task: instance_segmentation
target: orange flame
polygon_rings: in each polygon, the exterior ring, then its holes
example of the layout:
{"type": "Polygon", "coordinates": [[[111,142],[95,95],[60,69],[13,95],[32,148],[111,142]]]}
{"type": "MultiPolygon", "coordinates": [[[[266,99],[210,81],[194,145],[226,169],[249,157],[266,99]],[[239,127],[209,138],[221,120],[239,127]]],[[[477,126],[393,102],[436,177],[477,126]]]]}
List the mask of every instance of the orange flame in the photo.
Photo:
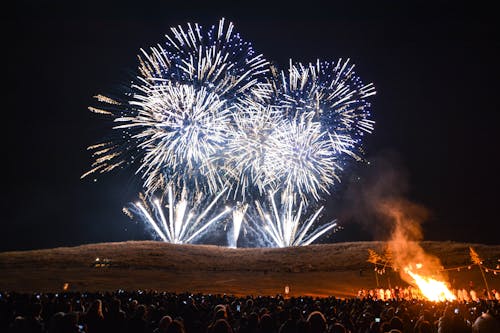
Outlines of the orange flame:
{"type": "MultiPolygon", "coordinates": [[[[443,301],[452,301],[456,299],[456,296],[450,291],[445,282],[434,279],[433,278],[420,275],[411,271],[410,267],[405,268],[405,272],[409,274],[417,285],[424,297],[431,301],[436,301],[434,302],[443,301]]],[[[416,264],[417,268],[422,267],[422,264],[416,264]]]]}
{"type": "Polygon", "coordinates": [[[378,207],[379,211],[389,219],[392,230],[388,244],[388,248],[392,254],[390,258],[394,267],[400,271],[402,279],[412,284],[416,284],[420,290],[421,295],[430,301],[443,301],[456,299],[455,295],[449,290],[443,276],[436,277],[434,274],[440,271],[441,264],[439,258],[425,252],[419,242],[424,238],[420,224],[428,214],[425,208],[402,199],[390,199],[382,202],[378,207]]]}

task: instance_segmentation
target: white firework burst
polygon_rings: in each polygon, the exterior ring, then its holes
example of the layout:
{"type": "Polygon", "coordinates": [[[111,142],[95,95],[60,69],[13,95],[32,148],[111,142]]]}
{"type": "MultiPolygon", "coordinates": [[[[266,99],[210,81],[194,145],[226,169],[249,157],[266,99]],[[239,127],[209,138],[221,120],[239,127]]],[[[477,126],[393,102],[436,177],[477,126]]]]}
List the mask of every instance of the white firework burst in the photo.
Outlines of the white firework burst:
{"type": "MultiPolygon", "coordinates": [[[[310,216],[303,221],[301,220],[304,207],[304,202],[301,200],[296,211],[295,199],[290,197],[284,201],[280,201],[278,206],[275,200],[274,195],[271,191],[268,196],[268,204],[263,204],[258,201],[254,202],[259,217],[262,222],[264,231],[272,240],[277,247],[303,246],[309,245],[323,235],[335,228],[337,224],[335,220],[328,223],[323,224],[315,229],[313,227],[324,207],[321,207],[310,216]]],[[[284,197],[281,194],[280,198],[284,197]]]]}
{"type": "Polygon", "coordinates": [[[167,40],[165,44],[150,48],[149,52],[141,50],[143,54],[140,58],[142,75],[153,81],[173,80],[198,86],[203,86],[226,98],[233,98],[243,94],[264,78],[265,74],[269,71],[269,64],[262,54],[257,54],[253,48],[250,42],[244,41],[235,30],[232,22],[226,23],[224,18],[219,21],[218,26],[213,26],[207,30],[197,23],[192,24],[188,23],[186,27],[179,26],[170,28],[171,33],[166,35],[167,40]]]}
{"type": "Polygon", "coordinates": [[[230,137],[225,148],[224,163],[226,173],[231,180],[233,185],[232,189],[234,198],[240,198],[244,202],[247,196],[252,196],[253,189],[256,189],[257,194],[265,193],[265,189],[269,187],[275,187],[277,179],[274,176],[274,165],[275,161],[271,159],[277,152],[273,153],[269,151],[277,147],[270,144],[279,133],[279,124],[284,120],[278,110],[270,106],[266,106],[252,100],[246,99],[238,104],[233,115],[233,125],[230,137]]]}
{"type": "Polygon", "coordinates": [[[370,119],[370,104],[366,99],[376,94],[373,83],[364,84],[354,71],[354,64],[350,64],[350,59],[344,60],[340,59],[336,62],[321,62],[317,60],[316,64],[310,63],[305,66],[301,63],[293,64],[290,59],[288,74],[281,70],[279,79],[274,81],[276,91],[281,95],[280,104],[289,114],[294,115],[306,112],[314,112],[318,120],[324,123],[325,127],[334,132],[353,137],[367,133],[371,133],[374,127],[374,121],[370,119]]]}
{"type": "Polygon", "coordinates": [[[219,200],[226,190],[225,188],[219,193],[210,199],[206,195],[199,191],[192,193],[185,187],[179,192],[175,192],[172,184],[169,184],[163,194],[158,198],[151,196],[146,197],[142,196],[140,201],[133,204],[134,211],[138,214],[143,221],[153,228],[155,234],[165,242],[179,244],[192,243],[196,241],[198,237],[208,230],[216,222],[222,220],[225,216],[231,212],[231,208],[225,207],[219,214],[212,214],[212,210],[217,204],[219,200]]]}
{"type": "Polygon", "coordinates": [[[93,112],[109,116],[121,124],[114,127],[113,138],[89,147],[95,159],[91,170],[85,173],[81,178],[97,172],[102,173],[133,164],[138,165],[136,171],[142,175],[147,193],[153,192],[162,185],[159,181],[163,174],[170,180],[185,182],[195,181],[197,187],[207,187],[212,194],[221,189],[226,180],[222,179],[216,164],[225,133],[224,126],[230,123],[228,110],[236,105],[238,96],[243,96],[269,72],[268,63],[261,54],[257,54],[250,43],[243,40],[234,29],[234,25],[221,19],[218,25],[206,30],[197,23],[172,28],[165,42],[147,50],[141,49],[139,73],[129,91],[120,100],[98,95],[97,99],[104,106],[88,108],[93,112]]]}
{"type": "Polygon", "coordinates": [[[114,128],[135,132],[132,137],[144,153],[138,169],[145,179],[144,186],[151,192],[157,189],[162,183],[161,178],[163,174],[168,180],[180,184],[194,180],[206,184],[212,193],[219,191],[223,183],[216,166],[217,161],[226,139],[231,112],[227,105],[226,101],[222,100],[215,94],[203,88],[195,89],[191,85],[175,84],[168,82],[162,85],[152,85],[146,84],[136,87],[138,92],[131,103],[139,110],[137,115],[116,118],[115,122],[122,123],[114,128]]]}
{"type": "Polygon", "coordinates": [[[273,168],[271,173],[275,178],[278,185],[284,196],[283,200],[295,193],[307,204],[309,199],[320,200],[320,194],[329,193],[329,188],[341,179],[338,174],[342,167],[337,163],[342,152],[348,148],[347,144],[341,141],[337,141],[332,146],[332,140],[338,140],[325,131],[322,131],[320,123],[313,121],[313,113],[305,113],[296,118],[283,122],[277,131],[278,135],[271,138],[270,145],[274,148],[269,150],[273,168]]]}

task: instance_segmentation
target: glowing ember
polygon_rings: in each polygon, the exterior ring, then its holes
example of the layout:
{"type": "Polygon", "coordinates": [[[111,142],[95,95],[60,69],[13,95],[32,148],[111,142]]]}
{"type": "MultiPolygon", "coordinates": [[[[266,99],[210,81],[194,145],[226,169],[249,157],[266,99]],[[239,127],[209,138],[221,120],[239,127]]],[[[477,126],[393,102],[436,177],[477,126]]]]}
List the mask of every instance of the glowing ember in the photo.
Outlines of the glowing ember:
{"type": "MultiPolygon", "coordinates": [[[[445,282],[441,281],[428,277],[423,276],[418,274],[411,271],[410,268],[406,268],[405,272],[409,274],[414,280],[424,297],[431,301],[436,301],[434,302],[443,301],[451,301],[456,299],[456,297],[447,287],[445,282]]],[[[421,264],[418,265],[421,267],[421,264]]]]}

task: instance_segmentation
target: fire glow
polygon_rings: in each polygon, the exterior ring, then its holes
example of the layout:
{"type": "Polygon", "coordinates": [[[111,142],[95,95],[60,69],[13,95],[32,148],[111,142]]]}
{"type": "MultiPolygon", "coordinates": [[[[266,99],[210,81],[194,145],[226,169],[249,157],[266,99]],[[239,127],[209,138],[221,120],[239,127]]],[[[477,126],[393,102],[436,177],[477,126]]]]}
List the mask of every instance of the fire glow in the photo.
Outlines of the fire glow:
{"type": "MultiPolygon", "coordinates": [[[[445,282],[441,281],[415,273],[411,269],[410,267],[405,268],[405,272],[412,277],[415,283],[424,297],[431,301],[437,302],[440,301],[452,301],[456,299],[456,296],[450,291],[445,282]]],[[[421,268],[423,264],[417,264],[416,267],[421,268]]]]}
{"type": "Polygon", "coordinates": [[[388,219],[392,228],[391,234],[388,243],[388,247],[390,254],[390,260],[396,269],[400,271],[401,278],[412,285],[416,285],[419,290],[421,295],[426,299],[434,302],[455,300],[456,296],[451,292],[447,285],[446,280],[439,274],[437,278],[434,274],[441,270],[441,263],[439,258],[425,252],[420,243],[423,238],[421,224],[429,214],[424,207],[412,203],[403,199],[390,199],[382,202],[378,207],[379,212],[388,219]]]}

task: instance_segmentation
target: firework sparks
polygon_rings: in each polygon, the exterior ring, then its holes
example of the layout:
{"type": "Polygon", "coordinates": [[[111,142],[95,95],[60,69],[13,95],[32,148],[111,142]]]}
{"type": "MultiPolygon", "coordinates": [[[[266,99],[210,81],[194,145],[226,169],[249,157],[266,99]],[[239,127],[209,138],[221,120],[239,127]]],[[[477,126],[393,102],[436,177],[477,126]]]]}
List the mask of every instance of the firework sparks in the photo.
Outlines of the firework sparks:
{"type": "Polygon", "coordinates": [[[164,85],[144,85],[136,88],[143,92],[130,103],[140,110],[137,115],[117,118],[114,122],[123,123],[114,129],[138,130],[132,137],[144,152],[138,171],[142,173],[145,179],[144,186],[151,191],[156,189],[161,183],[161,176],[180,184],[190,180],[189,178],[203,178],[198,182],[206,181],[212,193],[219,191],[223,183],[216,168],[217,158],[221,151],[226,140],[227,127],[231,113],[225,101],[219,99],[218,95],[208,91],[204,88],[197,90],[191,86],[168,83],[164,85]]]}
{"type": "Polygon", "coordinates": [[[177,244],[192,243],[215,222],[219,221],[232,210],[227,207],[221,212],[214,216],[210,214],[212,210],[226,190],[223,190],[210,201],[200,192],[196,192],[190,197],[187,189],[184,187],[180,193],[175,193],[173,189],[172,185],[168,185],[161,198],[151,198],[148,200],[144,197],[139,201],[132,205],[134,209],[144,221],[153,228],[155,232],[163,241],[177,244]],[[163,200],[167,200],[168,216],[164,211],[164,207],[163,200]]]}
{"type": "Polygon", "coordinates": [[[294,199],[290,198],[280,203],[281,208],[277,206],[273,193],[269,193],[268,199],[270,208],[266,210],[264,206],[258,201],[254,202],[259,216],[264,225],[264,230],[278,247],[301,246],[309,245],[323,235],[338,226],[335,220],[322,225],[316,229],[312,230],[313,225],[324,208],[321,207],[312,215],[303,222],[301,221],[304,204],[301,200],[298,210],[294,212],[294,199]]]}
{"type": "Polygon", "coordinates": [[[373,84],[364,85],[354,71],[354,66],[348,58],[345,62],[341,58],[337,62],[321,62],[317,60],[316,64],[311,63],[304,65],[300,63],[293,64],[291,59],[287,76],[283,70],[280,74],[279,88],[282,95],[281,104],[292,116],[298,113],[314,111],[330,130],[354,134],[372,133],[374,121],[369,120],[371,104],[365,99],[376,94],[373,84]]]}
{"type": "Polygon", "coordinates": [[[238,33],[234,31],[233,23],[226,24],[225,19],[220,19],[218,26],[213,26],[208,30],[204,30],[197,22],[193,25],[188,23],[187,27],[180,26],[171,28],[171,34],[166,36],[167,40],[163,46],[159,45],[150,49],[150,53],[142,50],[143,55],[140,59],[141,65],[141,72],[143,76],[154,82],[169,80],[206,87],[220,95],[231,98],[241,95],[249,90],[254,85],[269,71],[269,63],[261,54],[257,54],[250,43],[242,39],[238,33]]]}
{"type": "Polygon", "coordinates": [[[117,98],[96,94],[97,105],[88,108],[91,112],[109,117],[113,122],[112,138],[90,147],[94,161],[91,170],[83,174],[82,178],[92,174],[109,172],[115,169],[130,166],[141,176],[146,195],[134,208],[162,240],[174,243],[191,242],[231,210],[227,208],[205,223],[205,216],[214,208],[219,208],[230,201],[239,203],[233,211],[233,223],[229,243],[235,248],[249,202],[255,201],[268,235],[279,246],[308,245],[336,226],[332,221],[312,231],[322,207],[304,222],[300,222],[302,212],[328,194],[341,179],[341,174],[349,159],[362,160],[361,140],[364,134],[373,132],[374,122],[370,117],[370,103],[366,100],[375,93],[374,85],[362,83],[349,60],[303,64],[290,62],[288,72],[271,67],[266,59],[236,32],[233,24],[222,20],[207,30],[197,23],[171,28],[164,42],[148,49],[140,49],[138,74],[124,96],[117,98]],[[274,197],[270,195],[272,214],[266,214],[260,201],[268,192],[281,194],[279,201],[283,212],[278,214],[274,197]],[[164,187],[169,184],[161,199],[151,200],[152,194],[164,187]],[[215,198],[208,205],[202,204],[205,193],[215,198]],[[163,212],[162,200],[168,201],[168,219],[163,212]],[[173,187],[183,190],[174,193],[173,187]]]}
{"type": "Polygon", "coordinates": [[[344,149],[342,143],[337,143],[334,149],[331,143],[332,138],[328,133],[321,130],[321,124],[312,120],[313,113],[301,114],[297,119],[284,122],[278,133],[280,134],[272,138],[271,144],[275,149],[270,150],[273,154],[270,158],[273,162],[273,175],[277,180],[285,199],[297,192],[302,201],[307,204],[311,197],[316,200],[320,200],[320,194],[329,193],[328,189],[336,182],[341,180],[338,173],[341,169],[337,159],[344,149]]]}
{"type": "Polygon", "coordinates": [[[229,247],[237,248],[237,245],[244,216],[248,207],[248,204],[241,204],[233,210],[233,219],[232,230],[228,236],[229,247]]]}
{"type": "Polygon", "coordinates": [[[290,61],[288,74],[284,71],[278,72],[274,70],[274,79],[272,84],[278,104],[286,115],[293,118],[301,114],[311,112],[315,115],[314,119],[322,124],[334,138],[330,141],[334,147],[340,144],[350,148],[343,151],[346,155],[359,160],[362,150],[360,146],[361,138],[366,133],[371,133],[374,128],[374,121],[370,119],[370,112],[371,104],[366,100],[377,93],[372,83],[364,85],[361,80],[354,72],[354,66],[348,58],[345,62],[340,58],[337,62],[318,62],[305,65],[300,63],[294,64],[290,61]]]}
{"type": "Polygon", "coordinates": [[[257,54],[250,43],[243,40],[234,29],[234,25],[222,19],[218,25],[206,30],[197,24],[172,28],[164,44],[141,51],[139,58],[139,74],[122,101],[102,95],[95,96],[101,106],[89,108],[92,112],[111,116],[115,122],[113,138],[100,144],[89,147],[95,159],[91,170],[85,173],[82,178],[94,173],[105,173],[119,167],[135,164],[137,173],[142,175],[147,193],[152,193],[162,186],[161,180],[163,176],[181,186],[192,181],[199,186],[207,186],[212,195],[221,190],[226,184],[216,166],[223,145],[227,140],[230,111],[237,102],[238,96],[242,96],[261,80],[268,71],[268,63],[261,54],[257,54]]]}
{"type": "Polygon", "coordinates": [[[253,189],[256,188],[257,195],[261,195],[269,187],[276,187],[275,166],[274,156],[279,156],[279,151],[272,152],[273,149],[279,149],[279,146],[270,144],[277,141],[279,133],[279,125],[283,120],[279,112],[274,108],[270,106],[265,106],[250,100],[246,100],[238,105],[237,110],[233,116],[234,120],[234,126],[230,137],[225,148],[224,161],[224,165],[228,178],[232,179],[233,189],[233,199],[240,197],[242,201],[246,200],[248,196],[252,196],[253,189]]]}

